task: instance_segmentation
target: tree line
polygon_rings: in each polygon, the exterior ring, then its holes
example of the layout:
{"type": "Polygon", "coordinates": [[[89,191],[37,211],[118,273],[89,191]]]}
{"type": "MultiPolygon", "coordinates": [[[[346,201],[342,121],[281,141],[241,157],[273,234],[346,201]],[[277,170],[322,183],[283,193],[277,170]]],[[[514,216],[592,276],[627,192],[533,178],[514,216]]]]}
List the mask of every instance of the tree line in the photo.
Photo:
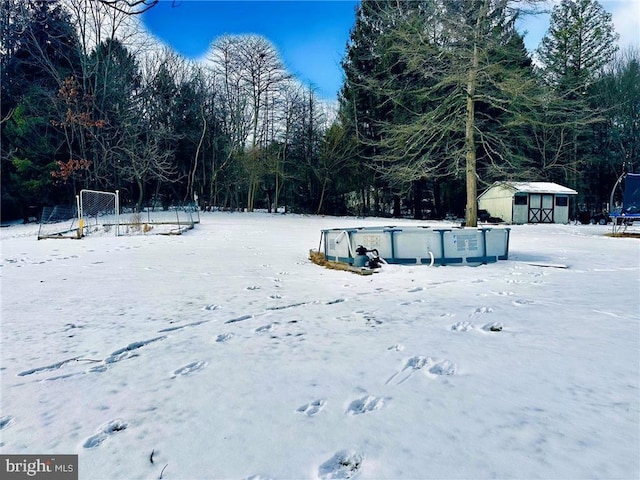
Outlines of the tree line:
{"type": "Polygon", "coordinates": [[[157,49],[136,30],[135,14],[154,5],[154,1],[2,0],[1,64],[2,218],[27,217],[45,205],[71,203],[79,189],[120,190],[122,202],[135,209],[197,201],[201,208],[256,209],[333,214],[412,215],[416,218],[466,215],[467,225],[475,225],[477,192],[497,180],[549,180],[577,189],[586,208],[601,209],[623,165],[637,165],[640,134],[640,58],[636,49],[618,52],[610,16],[594,0],[565,0],[552,10],[550,29],[532,60],[514,23],[524,12],[519,3],[507,0],[427,1],[362,0],[343,60],[345,78],[336,112],[288,73],[274,46],[261,36],[223,36],[212,43],[206,62],[188,61],[170,49],[157,49]]]}
{"type": "Polygon", "coordinates": [[[362,204],[393,211],[396,215],[409,210],[417,219],[427,215],[442,217],[448,212],[464,215],[467,225],[477,225],[477,194],[496,181],[552,181],[568,186],[579,192],[576,208],[600,210],[622,168],[637,165],[639,158],[640,57],[637,49],[619,52],[611,18],[595,0],[564,0],[552,9],[550,27],[534,57],[527,52],[522,35],[515,29],[518,18],[536,9],[536,3],[505,0],[425,0],[398,2],[391,0],[364,0],[360,7],[343,64],[346,80],[341,93],[339,121],[357,143],[355,156],[372,181],[361,186],[362,204]]]}
{"type": "MultiPolygon", "coordinates": [[[[139,209],[150,203],[161,206],[197,201],[204,208],[248,209],[285,207],[295,211],[323,212],[327,201],[322,192],[329,152],[323,141],[332,113],[309,86],[302,85],[289,74],[273,45],[257,35],[223,36],[211,45],[206,63],[189,61],[167,48],[156,48],[139,33],[126,5],[77,0],[63,2],[2,0],[2,216],[25,216],[44,205],[72,203],[76,193],[83,188],[121,192],[121,203],[139,209]]],[[[133,2],[145,8],[150,4],[133,2]]]]}

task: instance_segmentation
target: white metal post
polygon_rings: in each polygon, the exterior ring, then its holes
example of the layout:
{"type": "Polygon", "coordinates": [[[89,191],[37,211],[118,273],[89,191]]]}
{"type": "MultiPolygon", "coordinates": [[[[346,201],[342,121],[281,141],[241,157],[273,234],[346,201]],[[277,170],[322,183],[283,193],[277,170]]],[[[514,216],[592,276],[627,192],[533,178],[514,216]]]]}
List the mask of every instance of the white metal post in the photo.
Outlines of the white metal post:
{"type": "Polygon", "coordinates": [[[116,237],[119,236],[119,189],[115,191],[116,196],[115,200],[116,220],[116,226],[115,231],[116,237]]]}
{"type": "Polygon", "coordinates": [[[78,238],[82,238],[83,225],[81,208],[80,201],[80,196],[76,195],[77,212],[78,216],[78,238]]]}

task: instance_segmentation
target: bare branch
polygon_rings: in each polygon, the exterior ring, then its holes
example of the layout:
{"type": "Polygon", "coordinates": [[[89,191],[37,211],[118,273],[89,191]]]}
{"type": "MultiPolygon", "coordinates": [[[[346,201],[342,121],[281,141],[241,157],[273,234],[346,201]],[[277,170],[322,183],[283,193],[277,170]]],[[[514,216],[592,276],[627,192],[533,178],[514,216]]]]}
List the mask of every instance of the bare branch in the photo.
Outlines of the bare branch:
{"type": "MultiPolygon", "coordinates": [[[[146,12],[158,4],[159,0],[93,0],[124,14],[131,15],[138,15],[146,12]]],[[[176,0],[173,0],[173,6],[176,6],[176,0]]]]}

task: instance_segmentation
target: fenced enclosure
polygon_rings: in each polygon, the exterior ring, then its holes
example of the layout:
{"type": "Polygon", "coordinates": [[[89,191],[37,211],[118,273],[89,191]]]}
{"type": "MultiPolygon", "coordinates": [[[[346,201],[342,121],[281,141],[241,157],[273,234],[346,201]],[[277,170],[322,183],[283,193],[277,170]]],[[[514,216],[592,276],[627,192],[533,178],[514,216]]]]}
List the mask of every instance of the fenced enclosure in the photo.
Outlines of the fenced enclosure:
{"type": "Polygon", "coordinates": [[[111,233],[112,229],[114,235],[118,237],[119,231],[119,195],[117,190],[115,193],[109,192],[105,192],[85,189],[81,191],[77,198],[78,205],[78,228],[81,236],[96,233],[111,233]]]}
{"type": "Polygon", "coordinates": [[[76,198],[76,206],[44,207],[41,218],[38,239],[53,238],[81,238],[86,236],[107,235],[177,235],[193,228],[200,221],[199,210],[196,204],[177,205],[164,207],[153,204],[146,205],[139,209],[134,207],[121,207],[118,192],[104,192],[92,190],[82,190],[76,198]]]}
{"type": "Polygon", "coordinates": [[[38,240],[48,238],[79,238],[79,233],[77,221],[78,219],[76,206],[65,206],[60,205],[51,207],[44,207],[41,215],[38,236],[38,240]]]}
{"type": "Polygon", "coordinates": [[[198,207],[194,204],[181,205],[159,208],[153,205],[144,206],[140,211],[134,208],[124,209],[119,217],[118,229],[120,235],[147,235],[156,234],[173,235],[180,234],[193,228],[200,221],[198,207]]]}

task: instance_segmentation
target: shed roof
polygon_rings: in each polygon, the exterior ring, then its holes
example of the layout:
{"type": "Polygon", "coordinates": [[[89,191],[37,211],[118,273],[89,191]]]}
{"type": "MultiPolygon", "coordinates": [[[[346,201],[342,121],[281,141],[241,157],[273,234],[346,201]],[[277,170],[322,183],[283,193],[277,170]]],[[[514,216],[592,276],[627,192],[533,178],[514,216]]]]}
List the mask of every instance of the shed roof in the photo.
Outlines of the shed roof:
{"type": "Polygon", "coordinates": [[[494,182],[493,186],[488,189],[490,189],[501,184],[516,193],[526,193],[555,194],[576,195],[578,192],[574,190],[552,182],[494,182]]]}

